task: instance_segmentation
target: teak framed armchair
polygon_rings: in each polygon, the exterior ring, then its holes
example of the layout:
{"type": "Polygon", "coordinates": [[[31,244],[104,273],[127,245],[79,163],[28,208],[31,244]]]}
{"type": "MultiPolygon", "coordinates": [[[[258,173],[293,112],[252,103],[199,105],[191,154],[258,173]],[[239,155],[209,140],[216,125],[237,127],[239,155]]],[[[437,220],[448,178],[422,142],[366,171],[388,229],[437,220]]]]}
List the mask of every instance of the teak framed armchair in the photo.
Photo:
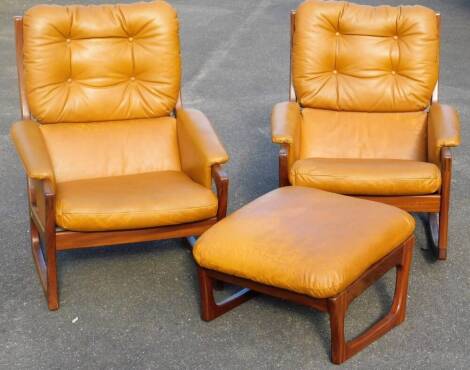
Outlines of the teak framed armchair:
{"type": "Polygon", "coordinates": [[[50,309],[55,311],[59,306],[56,254],[67,250],[199,235],[226,215],[227,205],[228,179],[222,168],[228,157],[206,117],[200,111],[183,108],[180,97],[180,56],[177,14],[169,5],[161,0],[149,3],[89,6],[36,6],[27,11],[24,17],[14,17],[22,120],[12,126],[11,134],[26,172],[29,201],[32,249],[34,260],[50,309]],[[217,196],[211,191],[212,179],[216,184],[217,196]]]}
{"type": "Polygon", "coordinates": [[[291,69],[289,101],[277,104],[272,111],[272,141],[281,145],[279,156],[279,185],[309,186],[390,204],[411,212],[428,212],[434,249],[439,259],[447,259],[448,223],[452,166],[451,147],[458,146],[460,141],[458,113],[451,107],[438,102],[439,44],[439,14],[422,6],[374,7],[343,2],[331,2],[312,0],[303,2],[297,10],[291,12],[291,69]]]}

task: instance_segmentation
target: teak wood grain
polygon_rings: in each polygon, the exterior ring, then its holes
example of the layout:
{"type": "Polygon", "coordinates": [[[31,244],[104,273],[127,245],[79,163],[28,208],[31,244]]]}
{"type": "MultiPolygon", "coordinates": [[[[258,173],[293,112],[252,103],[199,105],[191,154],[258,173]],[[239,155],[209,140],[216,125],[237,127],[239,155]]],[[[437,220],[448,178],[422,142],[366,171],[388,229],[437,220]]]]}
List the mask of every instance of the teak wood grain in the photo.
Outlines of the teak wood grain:
{"type": "MultiPolygon", "coordinates": [[[[442,181],[440,190],[433,194],[421,195],[385,196],[351,195],[361,198],[379,202],[395,206],[409,212],[423,212],[429,214],[429,227],[432,235],[431,246],[436,257],[440,260],[445,260],[447,257],[448,241],[448,227],[450,200],[450,195],[452,168],[452,153],[450,147],[445,147],[441,149],[440,158],[440,169],[442,181]]],[[[288,160],[290,148],[290,144],[280,144],[279,157],[279,187],[291,185],[289,178],[288,160]]],[[[291,11],[290,18],[291,22],[290,49],[290,56],[291,60],[289,96],[289,101],[296,101],[296,96],[292,78],[292,59],[293,37],[295,30],[295,11],[291,11]]],[[[438,81],[433,92],[430,104],[438,102],[438,81]]],[[[440,14],[436,12],[436,20],[440,30],[440,14]]]]}
{"type": "Polygon", "coordinates": [[[406,312],[408,282],[413,250],[415,239],[412,235],[390,253],[367,269],[358,279],[337,296],[328,298],[317,298],[256,282],[198,266],[201,301],[201,318],[205,321],[210,321],[218,317],[254,297],[257,292],[300,304],[329,314],[331,338],[331,359],[333,363],[338,364],[342,363],[361,350],[404,321],[406,312]],[[347,340],[345,336],[345,319],[348,308],[351,302],[392,268],[396,268],[395,290],[392,304],[389,312],[371,327],[352,340],[347,340]],[[215,284],[221,282],[237,285],[243,289],[218,304],[215,300],[213,292],[215,284]]]}
{"type": "MultiPolygon", "coordinates": [[[[229,180],[221,165],[212,165],[212,177],[217,190],[218,208],[216,217],[195,222],[183,224],[141,229],[97,232],[81,232],[62,230],[56,227],[55,218],[55,197],[54,188],[48,179],[38,180],[27,178],[27,186],[30,220],[31,245],[33,258],[39,278],[47,300],[48,308],[53,311],[59,308],[59,301],[56,257],[58,252],[73,249],[78,249],[102,246],[109,246],[163,239],[176,238],[181,238],[200,235],[219,220],[225,217],[227,211],[228,191],[229,180]]],[[[14,22],[16,45],[16,55],[22,119],[32,119],[25,91],[23,63],[23,18],[15,15],[14,22]]],[[[180,92],[176,107],[182,107],[182,99],[180,92]]]]}

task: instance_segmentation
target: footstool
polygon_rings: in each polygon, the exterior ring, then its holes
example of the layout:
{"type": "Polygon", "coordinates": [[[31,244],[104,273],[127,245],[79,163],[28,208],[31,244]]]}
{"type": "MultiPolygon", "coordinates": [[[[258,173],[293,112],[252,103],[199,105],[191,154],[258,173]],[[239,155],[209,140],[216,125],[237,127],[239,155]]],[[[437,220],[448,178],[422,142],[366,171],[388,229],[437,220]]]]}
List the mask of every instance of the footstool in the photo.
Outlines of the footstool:
{"type": "Polygon", "coordinates": [[[402,322],[405,317],[409,271],[411,263],[415,223],[413,217],[400,209],[380,203],[336,194],[305,187],[283,187],[264,195],[243,207],[218,223],[203,234],[195,244],[193,252],[198,268],[201,299],[202,319],[206,321],[212,320],[249,299],[257,292],[302,304],[329,313],[331,333],[331,360],[338,365],[402,322]],[[344,322],[347,309],[352,301],[390,269],[396,267],[396,286],[392,305],[389,313],[370,328],[354,339],[346,342],[344,330],[344,322]],[[218,282],[224,282],[245,288],[219,304],[214,301],[213,286],[218,282]]]}

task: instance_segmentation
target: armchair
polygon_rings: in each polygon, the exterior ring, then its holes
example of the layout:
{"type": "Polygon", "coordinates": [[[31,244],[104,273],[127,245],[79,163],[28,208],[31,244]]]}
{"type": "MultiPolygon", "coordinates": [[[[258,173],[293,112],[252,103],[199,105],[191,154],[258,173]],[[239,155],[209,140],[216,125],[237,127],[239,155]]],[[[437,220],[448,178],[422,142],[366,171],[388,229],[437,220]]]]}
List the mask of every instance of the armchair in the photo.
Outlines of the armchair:
{"type": "Polygon", "coordinates": [[[460,144],[458,115],[454,108],[438,103],[439,35],[439,14],[422,6],[374,7],[344,2],[329,2],[318,0],[307,0],[291,13],[291,83],[288,101],[275,105],[272,112],[272,142],[280,144],[279,163],[279,186],[293,185],[308,186],[395,205],[407,211],[428,213],[434,248],[439,259],[446,259],[452,159],[451,148],[460,144]]]}
{"type": "Polygon", "coordinates": [[[22,120],[12,124],[11,135],[26,173],[30,214],[31,240],[33,257],[50,310],[58,309],[59,303],[56,254],[66,250],[199,235],[226,215],[228,179],[221,166],[229,159],[208,120],[200,111],[183,108],[180,97],[180,58],[177,14],[169,5],[162,1],[124,5],[72,6],[36,6],[27,11],[23,17],[15,17],[17,60],[22,120]],[[212,191],[213,180],[217,190],[216,196],[212,191]]]}

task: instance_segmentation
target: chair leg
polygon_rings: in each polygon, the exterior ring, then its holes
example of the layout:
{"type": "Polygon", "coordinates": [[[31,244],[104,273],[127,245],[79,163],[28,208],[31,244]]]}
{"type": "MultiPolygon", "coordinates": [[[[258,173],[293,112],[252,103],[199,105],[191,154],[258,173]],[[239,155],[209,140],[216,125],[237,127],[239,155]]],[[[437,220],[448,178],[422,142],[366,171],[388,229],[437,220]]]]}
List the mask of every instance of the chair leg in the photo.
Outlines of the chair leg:
{"type": "Polygon", "coordinates": [[[55,232],[53,235],[49,235],[46,239],[46,243],[47,265],[47,294],[48,308],[51,310],[56,310],[59,308],[58,287],[57,276],[56,249],[55,232]]]}
{"type": "Polygon", "coordinates": [[[448,208],[438,213],[429,213],[429,224],[432,239],[433,247],[436,255],[439,260],[447,260],[448,232],[448,208]]]}
{"type": "Polygon", "coordinates": [[[441,175],[442,179],[441,190],[441,200],[439,214],[430,214],[430,227],[434,245],[437,249],[436,253],[439,260],[443,260],[447,259],[448,233],[448,226],[451,186],[452,164],[452,156],[449,148],[441,148],[441,175]]]}
{"type": "Polygon", "coordinates": [[[439,213],[439,228],[438,251],[438,260],[446,260],[447,258],[448,235],[448,207],[446,207],[445,210],[441,210],[439,213]]]}
{"type": "Polygon", "coordinates": [[[347,310],[347,303],[345,294],[342,294],[337,297],[332,298],[328,300],[328,308],[330,319],[331,343],[331,361],[336,364],[340,364],[347,359],[344,322],[347,310]]]}
{"type": "Polygon", "coordinates": [[[279,187],[289,186],[290,184],[288,174],[288,161],[289,149],[290,149],[288,144],[281,144],[279,155],[278,163],[279,169],[279,187]]]}
{"type": "Polygon", "coordinates": [[[205,269],[198,267],[198,272],[200,287],[201,309],[201,318],[205,321],[210,321],[245,302],[253,297],[255,293],[248,289],[242,289],[236,293],[219,303],[215,302],[213,291],[217,280],[210,276],[205,269]]]}
{"type": "Polygon", "coordinates": [[[59,306],[57,278],[56,254],[55,243],[55,234],[50,235],[45,237],[44,244],[46,255],[45,259],[41,243],[40,234],[32,218],[30,221],[31,243],[33,258],[45,296],[47,300],[49,310],[57,310],[59,306]]]}
{"type": "Polygon", "coordinates": [[[328,299],[328,310],[330,318],[331,338],[331,359],[333,363],[340,364],[379,338],[387,332],[404,321],[406,312],[406,306],[409,274],[412,256],[413,240],[403,246],[401,261],[396,266],[396,278],[395,291],[392,306],[388,314],[359,336],[346,342],[344,330],[344,320],[346,315],[347,309],[353,298],[348,298],[355,295],[349,293],[349,289],[335,297],[328,299]]]}

